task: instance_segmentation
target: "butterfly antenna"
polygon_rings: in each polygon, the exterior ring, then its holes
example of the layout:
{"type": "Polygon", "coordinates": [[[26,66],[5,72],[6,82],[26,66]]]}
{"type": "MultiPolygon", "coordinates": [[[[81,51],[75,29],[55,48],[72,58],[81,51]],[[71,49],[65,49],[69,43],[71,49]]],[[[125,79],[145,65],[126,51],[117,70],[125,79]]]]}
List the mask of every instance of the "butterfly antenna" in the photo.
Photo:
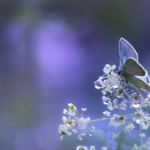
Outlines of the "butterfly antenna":
{"type": "MultiPolygon", "coordinates": [[[[112,64],[113,66],[114,64],[113,63],[104,58],[104,60],[112,64]]],[[[120,67],[116,66],[118,70],[120,69],[118,68],[120,67]]]]}

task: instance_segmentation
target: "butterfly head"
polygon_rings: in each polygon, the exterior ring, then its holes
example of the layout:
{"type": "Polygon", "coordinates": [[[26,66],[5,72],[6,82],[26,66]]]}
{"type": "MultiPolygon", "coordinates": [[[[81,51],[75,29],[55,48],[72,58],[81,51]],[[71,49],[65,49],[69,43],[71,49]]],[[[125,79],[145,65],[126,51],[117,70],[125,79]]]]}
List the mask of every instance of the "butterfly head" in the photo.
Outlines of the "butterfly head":
{"type": "Polygon", "coordinates": [[[122,74],[122,70],[118,70],[115,72],[119,75],[121,75],[122,74]]]}

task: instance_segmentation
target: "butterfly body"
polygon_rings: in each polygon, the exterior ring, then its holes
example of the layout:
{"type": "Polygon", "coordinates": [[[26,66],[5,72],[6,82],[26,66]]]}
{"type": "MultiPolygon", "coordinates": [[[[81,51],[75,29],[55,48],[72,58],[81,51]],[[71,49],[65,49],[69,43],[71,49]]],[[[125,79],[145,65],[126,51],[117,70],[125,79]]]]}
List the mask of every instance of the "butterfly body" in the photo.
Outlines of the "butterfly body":
{"type": "Polygon", "coordinates": [[[120,64],[118,73],[123,81],[137,89],[139,92],[143,93],[143,90],[141,89],[148,90],[146,91],[150,92],[149,79],[149,77],[146,70],[144,68],[138,61],[138,55],[137,53],[131,45],[125,39],[121,38],[120,37],[119,46],[120,64]]]}

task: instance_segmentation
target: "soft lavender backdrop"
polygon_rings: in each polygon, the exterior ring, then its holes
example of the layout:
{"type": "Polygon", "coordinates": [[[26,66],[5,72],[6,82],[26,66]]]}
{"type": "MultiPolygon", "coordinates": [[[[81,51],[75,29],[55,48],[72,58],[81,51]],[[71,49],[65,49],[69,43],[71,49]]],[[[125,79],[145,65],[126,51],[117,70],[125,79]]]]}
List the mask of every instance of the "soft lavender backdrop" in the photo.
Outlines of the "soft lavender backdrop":
{"type": "MultiPolygon", "coordinates": [[[[139,61],[150,73],[150,8],[150,1],[144,0],[128,1],[130,0],[122,1],[118,0],[114,1],[90,0],[28,0],[24,1],[14,0],[1,0],[0,3],[0,150],[75,150],[76,146],[81,145],[96,145],[97,150],[102,146],[106,146],[111,139],[111,132],[116,131],[109,127],[107,122],[100,122],[92,124],[96,126],[98,132],[106,135],[106,141],[95,137],[87,137],[81,142],[77,140],[77,136],[66,137],[62,142],[59,138],[58,127],[62,122],[62,113],[64,108],[68,108],[67,104],[71,102],[76,105],[78,109],[87,107],[87,112],[83,115],[92,119],[97,119],[102,117],[102,112],[107,109],[102,103],[100,90],[94,89],[94,82],[99,76],[103,74],[102,70],[105,64],[104,57],[117,65],[119,64],[118,42],[120,37],[124,37],[132,44],[139,54],[139,61]]],[[[131,149],[134,142],[139,143],[138,134],[138,130],[125,137],[122,147],[116,148],[117,142],[112,145],[112,149],[122,150],[131,149]]]]}

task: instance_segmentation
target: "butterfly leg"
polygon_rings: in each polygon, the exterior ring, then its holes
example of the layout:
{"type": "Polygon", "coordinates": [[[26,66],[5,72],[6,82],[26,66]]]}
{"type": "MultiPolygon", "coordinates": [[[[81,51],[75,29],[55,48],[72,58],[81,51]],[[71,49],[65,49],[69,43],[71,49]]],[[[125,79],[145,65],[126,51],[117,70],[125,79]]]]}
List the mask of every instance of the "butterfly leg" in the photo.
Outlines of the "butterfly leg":
{"type": "Polygon", "coordinates": [[[131,87],[129,83],[129,90],[128,91],[130,95],[131,93],[131,87]]]}

